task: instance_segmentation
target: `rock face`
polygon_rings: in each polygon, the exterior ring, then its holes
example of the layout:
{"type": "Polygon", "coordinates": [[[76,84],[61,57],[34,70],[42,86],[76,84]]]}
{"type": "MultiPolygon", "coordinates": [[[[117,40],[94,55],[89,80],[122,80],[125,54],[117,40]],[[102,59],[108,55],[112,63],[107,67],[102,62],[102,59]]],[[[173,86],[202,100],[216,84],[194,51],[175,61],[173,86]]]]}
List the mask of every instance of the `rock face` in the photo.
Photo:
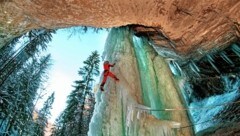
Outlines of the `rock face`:
{"type": "Polygon", "coordinates": [[[166,47],[175,51],[180,55],[187,55],[197,51],[201,53],[217,46],[220,47],[224,47],[239,38],[240,10],[239,12],[240,0],[201,0],[203,1],[195,0],[122,0],[98,0],[94,1],[82,0],[28,0],[1,0],[0,3],[1,7],[0,18],[0,46],[9,41],[14,37],[34,28],[56,28],[74,26],[79,25],[99,27],[114,27],[135,24],[142,25],[143,27],[135,29],[139,32],[147,31],[148,34],[153,31],[144,27],[154,27],[157,34],[152,35],[150,38],[159,46],[166,47]],[[164,39],[158,38],[159,35],[164,35],[164,39]],[[171,46],[175,46],[174,50],[171,46]]]}

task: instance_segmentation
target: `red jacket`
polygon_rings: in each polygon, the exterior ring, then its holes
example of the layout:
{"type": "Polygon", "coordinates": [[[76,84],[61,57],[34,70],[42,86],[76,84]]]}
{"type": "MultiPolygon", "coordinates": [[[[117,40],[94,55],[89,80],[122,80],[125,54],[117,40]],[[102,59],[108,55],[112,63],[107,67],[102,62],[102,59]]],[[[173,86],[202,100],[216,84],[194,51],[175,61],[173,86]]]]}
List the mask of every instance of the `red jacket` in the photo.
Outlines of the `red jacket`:
{"type": "Polygon", "coordinates": [[[114,65],[115,64],[105,63],[104,62],[103,68],[104,66],[104,70],[110,70],[110,67],[113,67],[114,65]]]}

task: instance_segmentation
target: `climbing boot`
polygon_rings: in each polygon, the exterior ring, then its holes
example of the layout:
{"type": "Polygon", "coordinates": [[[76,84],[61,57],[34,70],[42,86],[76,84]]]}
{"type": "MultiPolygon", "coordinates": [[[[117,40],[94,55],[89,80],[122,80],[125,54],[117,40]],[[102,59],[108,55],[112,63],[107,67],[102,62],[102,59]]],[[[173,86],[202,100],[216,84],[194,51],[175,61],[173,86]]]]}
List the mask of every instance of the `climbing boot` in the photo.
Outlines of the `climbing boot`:
{"type": "Polygon", "coordinates": [[[104,91],[103,86],[100,86],[100,90],[103,92],[104,91]]]}
{"type": "Polygon", "coordinates": [[[115,76],[115,81],[119,82],[118,81],[120,80],[116,77],[115,76]]]}

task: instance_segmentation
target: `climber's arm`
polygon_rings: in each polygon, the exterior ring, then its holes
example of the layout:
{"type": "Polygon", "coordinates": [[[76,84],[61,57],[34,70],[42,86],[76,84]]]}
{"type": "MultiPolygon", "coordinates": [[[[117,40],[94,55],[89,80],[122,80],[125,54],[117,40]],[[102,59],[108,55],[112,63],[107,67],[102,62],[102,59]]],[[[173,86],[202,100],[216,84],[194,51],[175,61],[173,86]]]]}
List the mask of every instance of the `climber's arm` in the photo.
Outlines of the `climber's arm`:
{"type": "Polygon", "coordinates": [[[114,67],[115,65],[115,63],[111,64],[109,64],[110,67],[114,67]]]}

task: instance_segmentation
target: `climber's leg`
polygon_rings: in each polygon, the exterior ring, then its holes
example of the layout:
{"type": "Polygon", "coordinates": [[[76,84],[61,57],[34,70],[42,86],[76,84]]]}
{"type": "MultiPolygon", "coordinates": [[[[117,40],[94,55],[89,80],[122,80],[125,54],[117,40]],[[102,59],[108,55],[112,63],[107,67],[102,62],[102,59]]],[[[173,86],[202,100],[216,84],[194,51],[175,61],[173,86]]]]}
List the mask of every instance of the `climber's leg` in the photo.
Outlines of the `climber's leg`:
{"type": "Polygon", "coordinates": [[[119,80],[113,73],[109,71],[108,76],[109,76],[113,78],[117,81],[119,81],[119,80]]]}
{"type": "Polygon", "coordinates": [[[104,91],[103,86],[104,88],[104,84],[105,84],[107,79],[107,75],[104,75],[102,82],[100,86],[101,91],[104,91]]]}

